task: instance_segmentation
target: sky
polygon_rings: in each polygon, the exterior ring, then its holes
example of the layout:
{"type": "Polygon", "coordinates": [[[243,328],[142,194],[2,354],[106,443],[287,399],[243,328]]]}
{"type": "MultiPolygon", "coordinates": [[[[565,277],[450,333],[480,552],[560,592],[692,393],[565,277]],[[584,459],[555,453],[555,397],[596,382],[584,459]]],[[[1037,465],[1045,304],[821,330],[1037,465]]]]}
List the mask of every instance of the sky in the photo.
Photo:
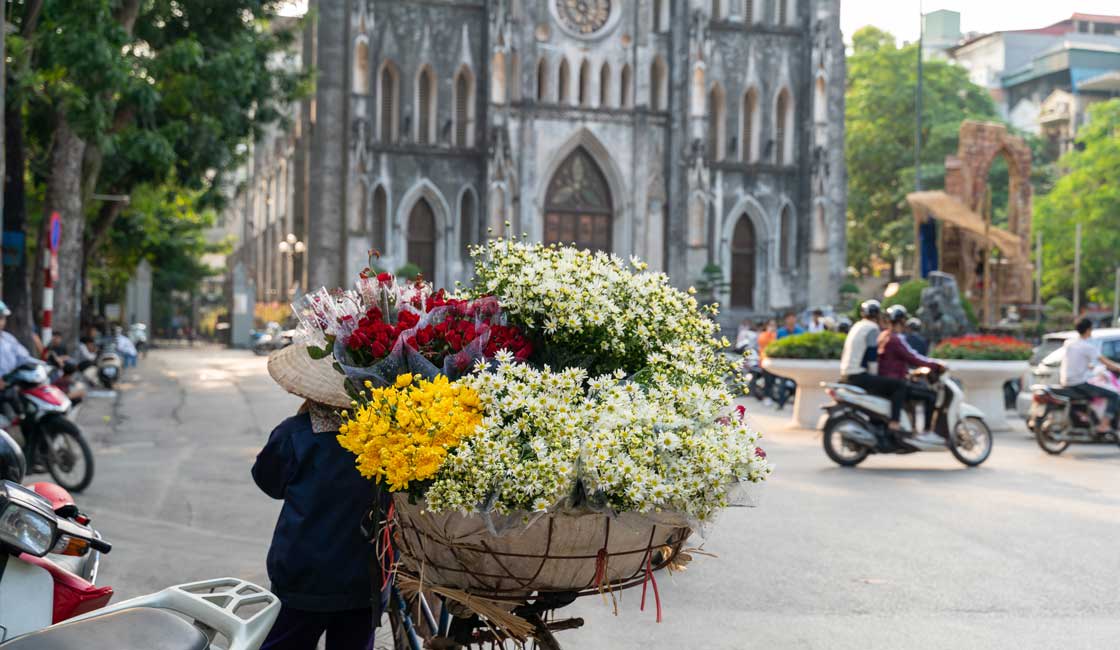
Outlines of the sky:
{"type": "MultiPolygon", "coordinates": [[[[1039,0],[921,0],[921,10],[927,13],[939,9],[946,9],[961,12],[961,32],[986,32],[1043,27],[1069,17],[1073,12],[1120,15],[1120,0],[1075,0],[1070,4],[1039,0]]],[[[841,26],[846,40],[850,41],[851,35],[861,27],[870,24],[892,33],[901,41],[912,41],[917,39],[919,28],[919,0],[841,0],[841,26]]]]}

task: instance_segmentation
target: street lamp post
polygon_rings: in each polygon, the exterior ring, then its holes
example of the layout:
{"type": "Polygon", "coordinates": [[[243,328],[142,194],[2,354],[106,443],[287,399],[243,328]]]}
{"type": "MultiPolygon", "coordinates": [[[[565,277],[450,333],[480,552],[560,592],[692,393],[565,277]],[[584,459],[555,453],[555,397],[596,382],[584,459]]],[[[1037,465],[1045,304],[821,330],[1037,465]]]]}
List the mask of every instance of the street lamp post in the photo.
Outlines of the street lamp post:
{"type": "Polygon", "coordinates": [[[294,287],[294,259],[296,255],[300,255],[304,253],[306,249],[305,243],[297,238],[293,233],[289,233],[284,239],[279,242],[278,247],[279,253],[287,259],[285,275],[285,289],[289,299],[293,297],[294,287]]]}

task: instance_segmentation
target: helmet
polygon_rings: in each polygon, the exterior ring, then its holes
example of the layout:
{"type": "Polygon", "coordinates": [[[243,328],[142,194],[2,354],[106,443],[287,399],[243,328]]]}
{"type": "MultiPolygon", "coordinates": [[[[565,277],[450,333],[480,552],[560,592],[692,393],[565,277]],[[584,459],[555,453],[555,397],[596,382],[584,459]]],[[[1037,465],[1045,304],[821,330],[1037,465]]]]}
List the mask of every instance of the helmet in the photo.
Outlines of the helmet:
{"type": "Polygon", "coordinates": [[[907,320],[907,327],[912,330],[921,330],[922,326],[922,321],[916,317],[912,317],[907,320]]]}
{"type": "Polygon", "coordinates": [[[891,323],[897,323],[906,321],[909,316],[907,309],[904,306],[897,304],[887,307],[886,314],[891,323]]]}
{"type": "Polygon", "coordinates": [[[5,431],[0,430],[0,479],[7,480],[18,483],[22,481],[26,472],[26,460],[19,444],[5,431]]]}
{"type": "Polygon", "coordinates": [[[860,307],[861,316],[865,318],[877,318],[881,311],[881,303],[877,300],[871,299],[863,302],[860,307]]]}
{"type": "Polygon", "coordinates": [[[0,317],[6,317],[12,315],[10,310],[4,301],[0,300],[0,317]]]}

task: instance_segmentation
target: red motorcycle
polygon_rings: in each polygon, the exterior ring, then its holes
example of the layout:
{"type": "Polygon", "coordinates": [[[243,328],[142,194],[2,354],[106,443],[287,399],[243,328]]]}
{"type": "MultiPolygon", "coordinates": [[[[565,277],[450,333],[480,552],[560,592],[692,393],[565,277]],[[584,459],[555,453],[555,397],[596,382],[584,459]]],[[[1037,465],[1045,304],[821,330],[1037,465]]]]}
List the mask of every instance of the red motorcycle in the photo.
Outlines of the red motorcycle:
{"type": "Polygon", "coordinates": [[[72,402],[64,392],[50,383],[47,366],[40,362],[28,362],[18,367],[3,378],[7,387],[0,402],[0,429],[10,430],[18,426],[23,439],[23,447],[31,473],[47,471],[61,487],[73,492],[79,492],[87,488],[93,479],[94,463],[92,451],[78,426],[68,416],[72,409],[72,402]]]}

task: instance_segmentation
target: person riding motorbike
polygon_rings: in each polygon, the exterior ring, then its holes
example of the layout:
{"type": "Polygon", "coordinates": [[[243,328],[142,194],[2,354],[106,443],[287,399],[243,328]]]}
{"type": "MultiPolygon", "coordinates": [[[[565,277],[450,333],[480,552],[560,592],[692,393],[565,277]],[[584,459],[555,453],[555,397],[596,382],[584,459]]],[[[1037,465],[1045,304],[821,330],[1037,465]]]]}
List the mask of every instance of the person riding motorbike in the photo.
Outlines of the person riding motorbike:
{"type": "Polygon", "coordinates": [[[6,383],[2,378],[24,363],[34,362],[35,358],[27,350],[11,333],[6,331],[7,318],[12,314],[4,302],[0,300],[0,390],[6,388],[6,383]]]}
{"type": "Polygon", "coordinates": [[[908,313],[903,305],[893,305],[885,311],[890,327],[880,333],[878,339],[878,372],[880,377],[897,382],[895,390],[890,394],[891,404],[891,419],[888,427],[894,431],[898,431],[900,427],[899,420],[903,405],[908,401],[925,401],[926,405],[925,432],[914,437],[923,442],[938,442],[941,438],[928,431],[934,405],[935,395],[928,389],[906,380],[912,367],[925,367],[942,371],[946,367],[940,362],[917,353],[910,346],[904,337],[907,327],[908,313]]]}
{"type": "Polygon", "coordinates": [[[1090,343],[1093,325],[1091,319],[1083,318],[1074,326],[1079,335],[1068,340],[1064,345],[1065,351],[1060,365],[1059,376],[1061,385],[1066,388],[1073,389],[1090,398],[1100,397],[1107,400],[1106,418],[1098,424],[1097,431],[1102,434],[1111,430],[1120,406],[1120,394],[1103,387],[1089,383],[1091,368],[1098,361],[1111,371],[1120,374],[1120,365],[1102,354],[1098,348],[1090,343]]]}
{"type": "Polygon", "coordinates": [[[896,388],[894,382],[884,380],[869,371],[870,363],[877,358],[877,340],[880,332],[879,323],[881,312],[881,304],[876,300],[866,300],[860,306],[861,320],[852,325],[846,336],[841,359],[841,382],[859,387],[871,393],[885,395],[896,388]]]}

